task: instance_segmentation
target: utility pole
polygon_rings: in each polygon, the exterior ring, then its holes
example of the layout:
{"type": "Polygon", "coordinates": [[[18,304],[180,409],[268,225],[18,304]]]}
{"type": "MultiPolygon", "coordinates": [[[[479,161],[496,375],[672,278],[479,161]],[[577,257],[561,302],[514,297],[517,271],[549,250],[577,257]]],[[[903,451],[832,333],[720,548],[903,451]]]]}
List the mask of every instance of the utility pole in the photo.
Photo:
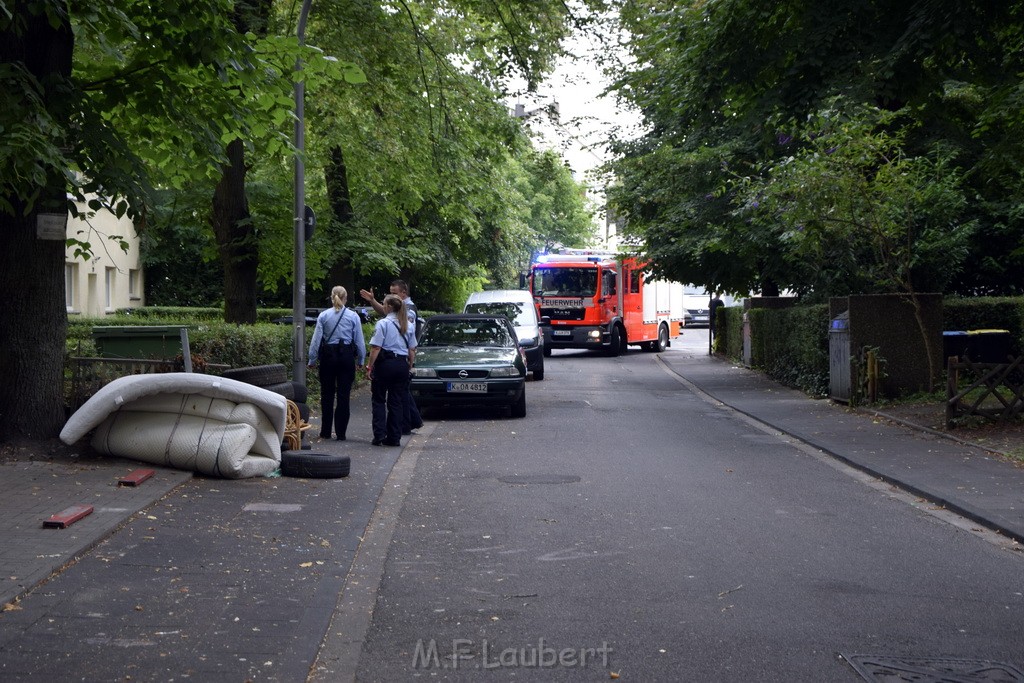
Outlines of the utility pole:
{"type": "MultiPolygon", "coordinates": [[[[296,81],[294,88],[296,121],[295,126],[294,143],[296,148],[294,189],[295,199],[293,223],[294,232],[293,293],[293,381],[306,386],[305,309],[305,244],[306,219],[304,164],[304,79],[300,76],[296,81]]],[[[301,48],[305,43],[305,31],[311,0],[303,0],[299,18],[297,36],[301,48]]],[[[301,72],[303,67],[301,57],[296,61],[296,71],[301,72]]]]}

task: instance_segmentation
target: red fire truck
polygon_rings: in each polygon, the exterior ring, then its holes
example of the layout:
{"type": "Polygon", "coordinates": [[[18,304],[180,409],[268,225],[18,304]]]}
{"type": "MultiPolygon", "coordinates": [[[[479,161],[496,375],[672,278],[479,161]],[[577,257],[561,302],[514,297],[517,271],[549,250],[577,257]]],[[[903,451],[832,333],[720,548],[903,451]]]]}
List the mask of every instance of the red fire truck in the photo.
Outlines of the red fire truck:
{"type": "Polygon", "coordinates": [[[648,350],[660,352],[670,345],[670,339],[680,333],[684,318],[683,287],[680,283],[646,279],[642,263],[631,257],[623,257],[613,253],[567,250],[562,253],[542,255],[532,266],[530,284],[544,332],[545,355],[558,348],[602,349],[609,355],[616,356],[626,351],[627,345],[640,345],[648,350]]]}

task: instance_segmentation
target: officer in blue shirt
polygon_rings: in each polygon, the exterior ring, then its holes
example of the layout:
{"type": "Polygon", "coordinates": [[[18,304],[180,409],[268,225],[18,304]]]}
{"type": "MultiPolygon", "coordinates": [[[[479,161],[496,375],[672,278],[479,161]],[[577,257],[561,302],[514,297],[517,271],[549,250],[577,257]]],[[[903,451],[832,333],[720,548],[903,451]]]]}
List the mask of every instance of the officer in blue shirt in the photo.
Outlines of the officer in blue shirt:
{"type": "MultiPolygon", "coordinates": [[[[403,408],[403,426],[402,433],[406,435],[411,434],[413,429],[418,429],[423,426],[422,418],[414,398],[411,393],[411,375],[410,382],[406,389],[403,408]]],[[[390,283],[390,293],[402,299],[405,305],[410,324],[414,326],[415,331],[418,335],[420,320],[417,309],[409,294],[409,286],[404,280],[396,279],[390,283]]],[[[368,290],[362,289],[359,294],[368,302],[379,315],[385,315],[386,313],[382,304],[376,300],[372,288],[368,290]]]]}
{"type": "Polygon", "coordinates": [[[414,326],[410,324],[404,302],[397,295],[389,294],[381,304],[387,316],[377,321],[370,343],[370,354],[367,366],[371,379],[373,446],[399,446],[403,429],[405,396],[408,392],[409,377],[414,360],[417,343],[414,326]]]}
{"type": "Polygon", "coordinates": [[[313,368],[319,360],[319,377],[321,385],[321,425],[320,438],[331,439],[332,425],[338,440],[344,441],[350,417],[350,396],[357,369],[363,365],[366,357],[366,349],[361,320],[356,312],[346,309],[347,291],[343,286],[335,286],[331,293],[332,308],[321,312],[318,316],[308,354],[308,367],[313,368]]]}

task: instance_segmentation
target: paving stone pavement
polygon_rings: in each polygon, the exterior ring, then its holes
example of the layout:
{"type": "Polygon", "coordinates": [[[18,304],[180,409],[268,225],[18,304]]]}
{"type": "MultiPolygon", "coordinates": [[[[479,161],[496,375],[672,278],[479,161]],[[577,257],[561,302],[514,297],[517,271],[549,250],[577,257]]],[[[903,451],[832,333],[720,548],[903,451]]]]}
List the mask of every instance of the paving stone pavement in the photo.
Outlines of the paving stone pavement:
{"type": "Polygon", "coordinates": [[[0,463],[0,605],[9,605],[19,596],[45,580],[56,571],[85,553],[137,512],[158,500],[193,475],[189,472],[149,466],[135,461],[106,458],[87,458],[79,461],[62,459],[0,463]],[[92,513],[64,528],[48,528],[43,525],[49,518],[75,505],[92,506],[92,513]],[[118,484],[119,479],[140,468],[154,469],[154,475],[137,486],[125,486],[118,484]]]}

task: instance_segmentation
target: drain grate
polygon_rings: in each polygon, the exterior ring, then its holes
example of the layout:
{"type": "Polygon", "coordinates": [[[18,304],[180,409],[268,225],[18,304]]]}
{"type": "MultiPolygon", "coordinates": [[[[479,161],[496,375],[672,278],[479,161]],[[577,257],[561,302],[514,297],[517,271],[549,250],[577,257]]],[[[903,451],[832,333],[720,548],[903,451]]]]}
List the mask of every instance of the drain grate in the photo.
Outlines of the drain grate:
{"type": "Polygon", "coordinates": [[[1012,665],[986,660],[947,658],[927,658],[866,655],[861,654],[849,655],[842,655],[865,680],[874,683],[894,683],[898,681],[913,681],[917,683],[1024,683],[1024,673],[1012,665]]]}

